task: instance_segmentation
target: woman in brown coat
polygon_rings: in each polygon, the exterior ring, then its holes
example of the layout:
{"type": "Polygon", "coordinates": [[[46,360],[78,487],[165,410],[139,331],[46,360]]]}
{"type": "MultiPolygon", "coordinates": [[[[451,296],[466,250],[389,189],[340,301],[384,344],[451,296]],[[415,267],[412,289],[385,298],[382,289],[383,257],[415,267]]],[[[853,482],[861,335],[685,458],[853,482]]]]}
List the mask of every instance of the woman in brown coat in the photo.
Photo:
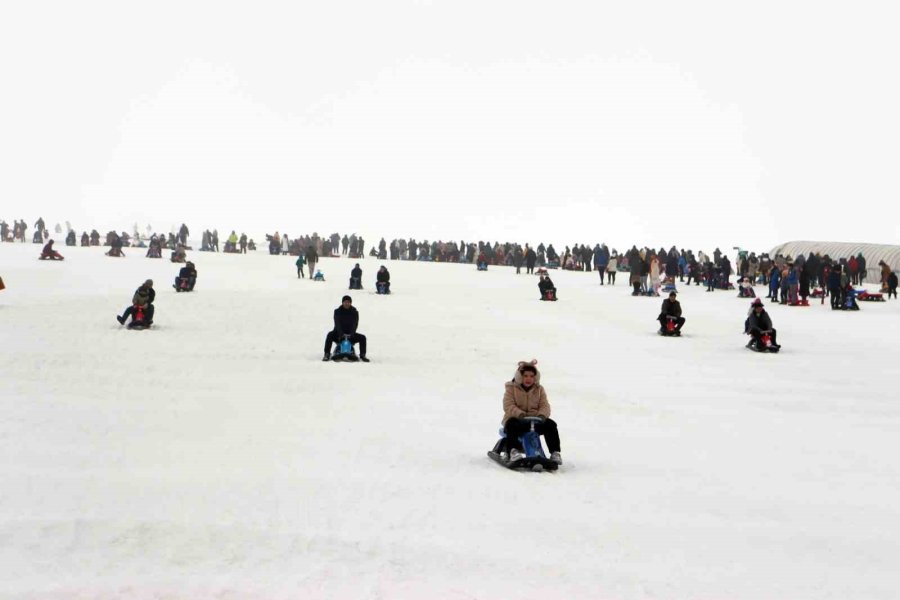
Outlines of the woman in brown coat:
{"type": "Polygon", "coordinates": [[[531,424],[522,418],[527,417],[540,417],[544,421],[535,426],[535,430],[539,435],[543,435],[551,455],[550,459],[561,465],[560,440],[556,422],[550,419],[551,409],[546,393],[540,382],[540,374],[536,368],[537,360],[519,362],[513,379],[505,384],[505,391],[503,401],[503,425],[510,450],[509,459],[515,461],[525,457],[518,437],[531,429],[531,424]]]}

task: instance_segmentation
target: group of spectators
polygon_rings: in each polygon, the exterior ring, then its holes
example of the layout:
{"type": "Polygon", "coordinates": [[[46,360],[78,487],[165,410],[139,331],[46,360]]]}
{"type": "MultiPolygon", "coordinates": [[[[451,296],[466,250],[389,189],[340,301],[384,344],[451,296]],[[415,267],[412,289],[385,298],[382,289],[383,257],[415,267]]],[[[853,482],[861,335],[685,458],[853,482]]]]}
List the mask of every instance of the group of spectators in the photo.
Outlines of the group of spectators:
{"type": "MultiPolygon", "coordinates": [[[[507,265],[531,274],[535,267],[589,272],[598,271],[602,284],[615,284],[616,273],[627,272],[634,294],[658,295],[661,285],[667,281],[705,284],[708,291],[734,288],[730,278],[769,286],[769,298],[787,293],[786,302],[805,301],[812,288],[819,286],[827,290],[827,276],[833,272],[846,279],[846,286],[865,283],[868,263],[863,255],[834,258],[811,253],[807,256],[792,257],[739,250],[733,261],[717,247],[709,256],[705,252],[671,248],[632,248],[623,254],[602,244],[573,244],[558,252],[552,244],[533,247],[510,242],[418,241],[414,238],[386,240],[382,238],[369,248],[368,255],[383,260],[403,260],[465,263],[483,265],[507,265]]],[[[266,237],[270,254],[301,256],[313,265],[321,257],[345,256],[355,259],[366,258],[366,245],[361,235],[333,233],[327,237],[314,233],[292,238],[277,231],[266,237]]],[[[119,256],[123,247],[149,247],[147,256],[158,257],[163,248],[183,257],[189,234],[187,226],[183,223],[177,233],[153,234],[149,237],[111,231],[105,235],[105,245],[111,248],[110,255],[119,256]]],[[[239,237],[233,229],[224,244],[224,252],[243,253],[255,250],[255,243],[243,233],[239,237]]],[[[27,226],[24,220],[16,220],[12,228],[4,221],[0,221],[0,241],[25,241],[27,226]]],[[[219,231],[206,229],[202,234],[200,251],[219,252],[219,231]]],[[[51,234],[40,217],[35,224],[34,242],[46,243],[51,234]]],[[[81,235],[81,246],[100,246],[101,235],[96,229],[81,235]]],[[[891,268],[881,261],[881,282],[883,291],[890,291],[891,268]]],[[[76,246],[76,234],[67,221],[66,246],[76,246]]]]}

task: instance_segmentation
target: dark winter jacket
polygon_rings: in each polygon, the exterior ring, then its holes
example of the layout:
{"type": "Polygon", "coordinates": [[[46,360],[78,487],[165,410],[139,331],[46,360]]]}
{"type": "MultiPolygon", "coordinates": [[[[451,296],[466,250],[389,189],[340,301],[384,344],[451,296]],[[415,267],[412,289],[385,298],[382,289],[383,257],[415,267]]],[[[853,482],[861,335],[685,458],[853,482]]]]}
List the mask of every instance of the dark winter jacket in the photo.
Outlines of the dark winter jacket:
{"type": "Polygon", "coordinates": [[[376,277],[376,281],[380,283],[385,283],[390,282],[390,273],[386,268],[382,268],[377,272],[376,277]]]}
{"type": "Polygon", "coordinates": [[[539,280],[538,286],[543,295],[543,293],[549,290],[554,290],[556,289],[554,285],[549,276],[545,276],[539,280]]]}
{"type": "Polygon", "coordinates": [[[152,303],[151,295],[153,292],[152,288],[142,286],[137,289],[133,297],[132,304],[137,306],[145,307],[152,303]]]}
{"type": "Polygon", "coordinates": [[[660,316],[663,317],[672,316],[677,317],[681,317],[682,313],[680,302],[676,300],[671,300],[667,298],[662,303],[660,316]]]}
{"type": "Polygon", "coordinates": [[[749,331],[768,331],[772,329],[772,322],[767,312],[764,309],[758,313],[754,310],[751,311],[748,320],[748,325],[749,331]]]}
{"type": "Polygon", "coordinates": [[[827,284],[829,290],[836,290],[840,289],[841,285],[841,272],[837,269],[833,269],[828,273],[827,284]]]}
{"type": "Polygon", "coordinates": [[[356,333],[359,317],[358,311],[355,307],[351,306],[345,309],[343,305],[334,310],[334,331],[339,336],[346,334],[352,334],[356,333]]]}

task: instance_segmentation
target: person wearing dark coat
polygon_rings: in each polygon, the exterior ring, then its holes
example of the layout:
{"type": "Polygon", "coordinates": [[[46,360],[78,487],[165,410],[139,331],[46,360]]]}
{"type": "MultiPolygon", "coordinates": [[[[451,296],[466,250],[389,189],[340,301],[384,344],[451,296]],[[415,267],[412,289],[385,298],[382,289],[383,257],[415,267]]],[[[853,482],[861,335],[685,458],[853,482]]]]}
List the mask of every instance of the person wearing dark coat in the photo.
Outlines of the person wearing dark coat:
{"type": "Polygon", "coordinates": [[[665,270],[666,278],[674,281],[674,278],[678,275],[679,271],[678,264],[678,255],[674,252],[670,252],[665,259],[665,270]]]}
{"type": "Polygon", "coordinates": [[[765,332],[770,333],[772,346],[776,349],[780,348],[776,340],[776,331],[773,327],[771,319],[765,310],[762,301],[757,298],[751,305],[751,310],[746,323],[746,333],[752,336],[752,340],[748,343],[748,347],[752,344],[759,346],[762,342],[761,336],[765,332]]]}
{"type": "Polygon", "coordinates": [[[122,315],[116,317],[119,323],[124,325],[129,316],[133,315],[136,308],[140,307],[145,310],[145,325],[150,326],[153,322],[154,309],[153,302],[155,299],[155,291],[153,288],[153,281],[149,278],[137,289],[133,297],[132,305],[127,308],[122,315]]]}
{"type": "Polygon", "coordinates": [[[662,302],[661,311],[658,317],[661,327],[661,332],[666,332],[666,326],[667,322],[671,317],[675,322],[675,328],[674,333],[679,334],[686,320],[682,316],[682,310],[679,301],[676,299],[677,295],[674,291],[669,294],[667,299],[662,302]]]}
{"type": "Polygon", "coordinates": [[[42,260],[50,259],[51,260],[64,260],[64,257],[54,250],[53,246],[54,240],[50,239],[45,245],[42,250],[41,254],[39,258],[42,260]]]}
{"type": "Polygon", "coordinates": [[[342,297],[342,304],[334,312],[334,327],[326,336],[323,361],[331,360],[332,343],[340,343],[344,335],[348,335],[352,344],[359,344],[360,358],[363,362],[370,362],[366,357],[366,336],[357,332],[359,313],[352,305],[352,299],[348,294],[342,297]]]}
{"type": "Polygon", "coordinates": [[[516,247],[513,254],[513,263],[516,269],[516,274],[520,274],[521,270],[524,260],[524,253],[520,247],[516,247]]]}
{"type": "Polygon", "coordinates": [[[181,268],[173,286],[178,291],[192,291],[196,283],[197,273],[195,266],[192,262],[188,261],[185,266],[181,268]]]}
{"type": "Polygon", "coordinates": [[[541,300],[547,299],[547,292],[553,292],[553,297],[555,300],[557,291],[554,284],[550,278],[548,274],[541,274],[540,279],[538,285],[540,292],[541,296],[541,300]]]}
{"type": "Polygon", "coordinates": [[[526,274],[533,274],[535,265],[537,258],[535,251],[526,244],[526,250],[524,256],[526,267],[526,274]]]}
{"type": "Polygon", "coordinates": [[[859,253],[857,257],[859,283],[863,284],[866,278],[867,272],[867,262],[862,253],[859,253]]]}
{"type": "Polygon", "coordinates": [[[382,265],[376,274],[376,290],[381,294],[390,294],[390,274],[386,267],[382,265]]]}
{"type": "Polygon", "coordinates": [[[351,270],[349,288],[352,289],[362,289],[362,285],[361,282],[363,273],[360,267],[359,263],[356,263],[354,268],[351,270]]]}
{"type": "Polygon", "coordinates": [[[841,270],[839,266],[833,265],[828,275],[827,282],[828,292],[831,299],[830,303],[833,310],[840,310],[843,304],[841,280],[841,270]]]}

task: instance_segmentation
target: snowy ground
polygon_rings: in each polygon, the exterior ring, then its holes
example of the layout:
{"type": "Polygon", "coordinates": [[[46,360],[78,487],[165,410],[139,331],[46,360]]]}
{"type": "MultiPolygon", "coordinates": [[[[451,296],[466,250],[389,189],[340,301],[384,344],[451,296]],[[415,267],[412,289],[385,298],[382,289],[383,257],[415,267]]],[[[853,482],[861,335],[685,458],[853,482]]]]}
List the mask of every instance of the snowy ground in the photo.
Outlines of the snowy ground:
{"type": "Polygon", "coordinates": [[[624,275],[615,287],[600,287],[596,274],[553,272],[561,301],[539,303],[535,278],[496,266],[484,274],[464,265],[390,262],[394,295],[374,295],[375,259],[363,260],[365,290],[352,293],[369,343],[370,364],[321,363],[323,340],[354,263],[340,258],[323,261],[326,284],[296,279],[292,258],[191,253],[200,273],[196,294],[176,294],[170,286],[178,266],[129,249],[127,259],[107,259],[98,248],[62,248],[64,263],[38,262],[39,245],[1,244],[0,273],[9,288],[0,293],[0,599],[399,598],[495,599],[601,598],[800,599],[896,598],[900,531],[898,364],[894,343],[900,336],[900,302],[864,303],[859,313],[834,312],[816,303],[809,308],[769,307],[784,350],[777,356],[746,351],[741,329],[748,304],[731,293],[681,288],[687,326],[680,340],[655,335],[659,299],[630,297],[624,275]],[[561,432],[565,465],[558,473],[524,474],[504,470],[484,455],[496,440],[504,381],[512,377],[516,361],[536,357],[561,432]],[[157,282],[157,329],[146,332],[125,331],[113,320],[148,276],[157,282]]]}

